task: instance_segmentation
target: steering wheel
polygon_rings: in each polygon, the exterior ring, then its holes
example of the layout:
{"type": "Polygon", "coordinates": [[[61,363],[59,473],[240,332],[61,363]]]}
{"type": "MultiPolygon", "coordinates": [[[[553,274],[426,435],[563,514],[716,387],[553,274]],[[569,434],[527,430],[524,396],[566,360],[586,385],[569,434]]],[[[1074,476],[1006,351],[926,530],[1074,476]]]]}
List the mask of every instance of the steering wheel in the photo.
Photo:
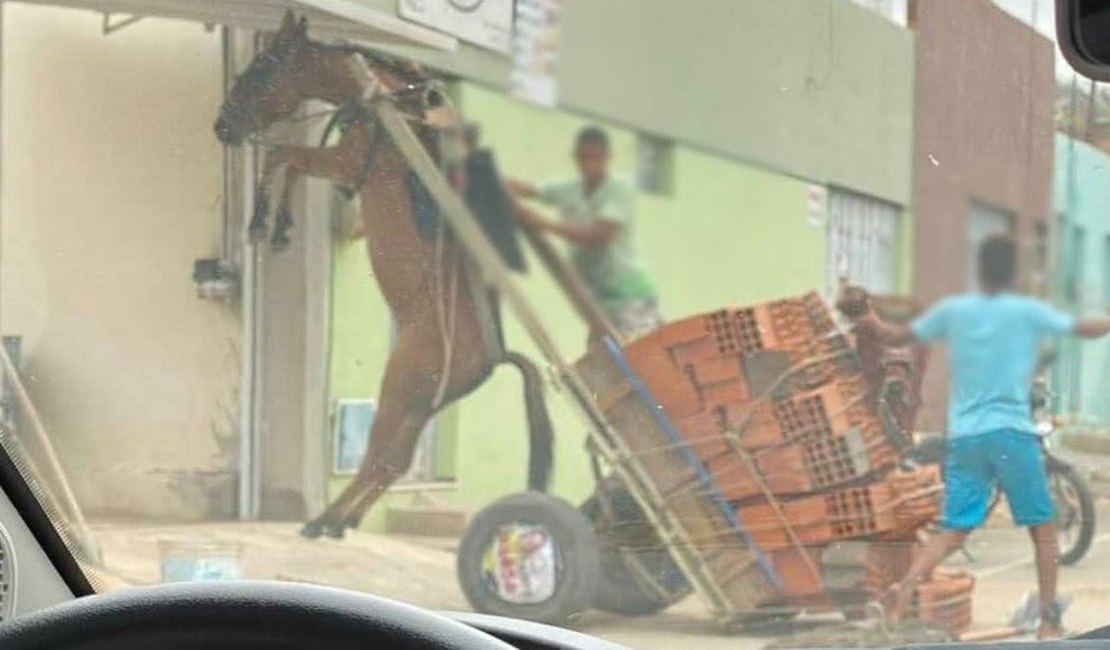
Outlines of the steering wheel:
{"type": "Polygon", "coordinates": [[[512,650],[510,646],[482,632],[418,608],[382,598],[336,589],[289,583],[247,582],[178,584],[129,589],[108,594],[85,597],[12,619],[0,627],[0,648],[7,650],[250,650],[364,650],[377,647],[419,650],[512,650]]]}

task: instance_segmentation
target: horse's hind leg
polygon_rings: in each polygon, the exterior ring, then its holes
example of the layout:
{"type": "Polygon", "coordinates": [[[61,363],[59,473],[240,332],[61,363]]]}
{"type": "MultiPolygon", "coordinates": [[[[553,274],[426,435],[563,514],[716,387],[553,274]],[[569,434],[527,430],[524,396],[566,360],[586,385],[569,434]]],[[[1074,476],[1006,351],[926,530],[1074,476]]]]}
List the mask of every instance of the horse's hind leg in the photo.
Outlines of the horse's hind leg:
{"type": "MultiPolygon", "coordinates": [[[[451,380],[443,399],[442,407],[455,401],[475,388],[488,378],[492,366],[486,363],[482,357],[460,354],[449,378],[451,380]]],[[[384,490],[376,489],[375,485],[371,485],[353,500],[344,519],[344,525],[348,528],[356,528],[379,498],[384,490]]],[[[412,426],[419,427],[412,433],[411,444],[407,449],[407,455],[402,464],[406,469],[410,464],[415,447],[431,416],[423,416],[417,421],[413,421],[412,426]]],[[[438,385],[438,374],[434,379],[438,385]]]]}
{"type": "Polygon", "coordinates": [[[339,537],[350,523],[349,519],[363,504],[367,507],[378,499],[408,468],[420,435],[431,414],[431,400],[436,378],[429,370],[429,365],[426,361],[429,346],[407,343],[411,340],[400,337],[388,360],[379,399],[379,408],[371,428],[367,450],[356,476],[323,514],[306,524],[301,533],[308,537],[316,537],[323,533],[339,537]]]}

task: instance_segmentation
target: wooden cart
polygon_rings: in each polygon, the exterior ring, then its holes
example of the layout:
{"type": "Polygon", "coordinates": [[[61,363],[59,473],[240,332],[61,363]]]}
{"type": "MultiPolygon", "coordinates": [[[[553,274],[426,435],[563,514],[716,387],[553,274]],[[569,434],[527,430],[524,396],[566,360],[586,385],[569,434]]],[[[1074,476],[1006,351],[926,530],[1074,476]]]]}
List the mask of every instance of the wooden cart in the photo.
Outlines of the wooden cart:
{"type": "Polygon", "coordinates": [[[601,549],[593,532],[585,536],[571,506],[551,498],[515,494],[478,514],[459,548],[460,580],[473,605],[484,611],[559,623],[592,605],[599,586],[614,585],[613,568],[643,596],[626,613],[649,613],[693,590],[724,627],[794,614],[801,608],[822,607],[861,611],[870,596],[865,582],[840,592],[826,587],[819,550],[828,538],[886,538],[905,549],[906,517],[928,520],[938,486],[917,474],[897,471],[898,455],[870,453],[877,447],[896,451],[907,441],[882,397],[857,381],[852,396],[841,387],[863,377],[852,344],[834,323],[820,298],[812,295],[791,302],[801,310],[791,326],[742,327],[737,319],[760,318],[749,310],[726,310],[678,322],[632,343],[621,341],[570,271],[537,235],[529,238],[578,311],[595,331],[608,332],[575,364],[562,353],[459,196],[454,193],[391,103],[375,104],[380,121],[420,177],[489,286],[497,290],[534,341],[588,429],[588,445],[598,490],[583,508],[602,529],[633,513],[628,530],[599,530],[601,542],[617,540],[610,549],[601,549]],[[856,440],[843,444],[850,469],[818,477],[815,484],[797,487],[798,498],[782,501],[775,492],[792,488],[768,484],[761,464],[791,460],[749,447],[769,409],[805,405],[790,398],[849,400],[856,440]],[[801,337],[793,357],[769,341],[750,339],[760,333],[801,337]],[[699,375],[728,374],[720,383],[747,392],[743,397],[699,383],[699,375]],[[703,439],[728,455],[730,467],[713,466],[712,453],[699,446],[703,439]],[[712,421],[718,405],[727,410],[734,403],[748,404],[722,421],[712,421]],[[744,492],[732,488],[727,473],[748,478],[744,492]],[[746,354],[762,347],[767,354],[746,354]],[[721,402],[706,408],[707,398],[721,402]],[[697,431],[717,432],[701,438],[697,431]]]}

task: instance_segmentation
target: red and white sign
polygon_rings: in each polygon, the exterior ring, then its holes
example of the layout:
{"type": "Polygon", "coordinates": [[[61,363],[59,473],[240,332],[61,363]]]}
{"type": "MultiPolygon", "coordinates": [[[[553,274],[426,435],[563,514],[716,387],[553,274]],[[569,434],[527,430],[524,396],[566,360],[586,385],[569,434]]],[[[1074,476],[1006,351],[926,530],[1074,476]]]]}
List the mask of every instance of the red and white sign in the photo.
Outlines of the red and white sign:
{"type": "Polygon", "coordinates": [[[806,215],[808,223],[812,226],[816,227],[820,226],[824,223],[827,203],[827,190],[823,185],[815,184],[809,184],[806,195],[807,199],[806,215]]]}
{"type": "Polygon", "coordinates": [[[559,18],[560,0],[517,0],[516,16],[512,50],[512,67],[510,75],[510,91],[514,96],[545,107],[555,107],[557,100],[557,79],[559,47],[559,18]]]}

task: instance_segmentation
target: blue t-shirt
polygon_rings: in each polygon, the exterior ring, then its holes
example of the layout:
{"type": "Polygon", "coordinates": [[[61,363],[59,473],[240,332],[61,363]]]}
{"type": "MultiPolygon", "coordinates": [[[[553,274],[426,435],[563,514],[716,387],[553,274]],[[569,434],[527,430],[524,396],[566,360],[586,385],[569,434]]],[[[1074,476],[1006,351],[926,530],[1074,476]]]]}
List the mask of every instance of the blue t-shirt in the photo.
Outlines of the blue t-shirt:
{"type": "Polygon", "coordinates": [[[953,437],[968,436],[1003,429],[1034,432],[1031,416],[1030,386],[1039,353],[1039,345],[1044,336],[1070,333],[1075,326],[1075,318],[1033,298],[1009,293],[993,294],[969,294],[943,299],[910,324],[915,338],[923,342],[943,340],[947,346],[950,370],[948,416],[948,436],[953,437]]]}

